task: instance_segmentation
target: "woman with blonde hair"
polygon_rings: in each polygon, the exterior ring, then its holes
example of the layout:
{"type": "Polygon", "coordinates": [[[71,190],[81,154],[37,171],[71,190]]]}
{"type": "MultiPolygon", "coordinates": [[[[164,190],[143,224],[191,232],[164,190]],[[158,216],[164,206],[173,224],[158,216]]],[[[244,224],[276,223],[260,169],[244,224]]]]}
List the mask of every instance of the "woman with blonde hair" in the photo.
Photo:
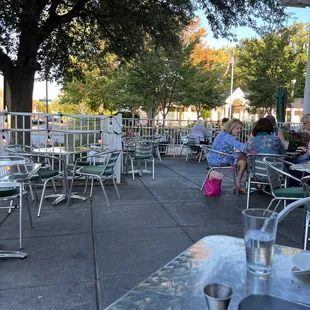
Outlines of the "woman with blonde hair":
{"type": "Polygon", "coordinates": [[[245,152],[248,145],[237,140],[237,138],[242,130],[243,124],[239,119],[232,119],[225,124],[222,132],[217,135],[212,145],[212,150],[228,153],[230,155],[224,157],[217,153],[211,151],[208,160],[211,166],[227,165],[232,163],[237,166],[238,170],[236,180],[236,187],[234,190],[239,192],[246,193],[245,189],[242,188],[241,183],[242,178],[244,173],[247,168],[247,160],[245,152]]]}

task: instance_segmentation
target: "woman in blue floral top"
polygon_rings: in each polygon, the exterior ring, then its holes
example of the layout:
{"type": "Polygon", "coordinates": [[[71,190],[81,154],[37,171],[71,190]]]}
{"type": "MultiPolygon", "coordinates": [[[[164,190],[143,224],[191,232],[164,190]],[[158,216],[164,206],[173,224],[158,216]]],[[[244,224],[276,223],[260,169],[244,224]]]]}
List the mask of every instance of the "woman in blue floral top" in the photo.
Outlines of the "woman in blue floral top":
{"type": "Polygon", "coordinates": [[[248,153],[253,154],[257,154],[261,153],[266,154],[284,154],[284,148],[279,136],[273,134],[274,128],[272,122],[266,118],[262,118],[257,121],[252,131],[252,135],[249,139],[248,144],[248,153]]]}
{"type": "Polygon", "coordinates": [[[237,119],[232,119],[225,124],[222,132],[217,135],[212,145],[212,149],[218,151],[231,154],[228,156],[222,156],[214,152],[210,152],[208,159],[211,166],[216,166],[228,164],[232,163],[237,166],[238,170],[236,180],[236,184],[237,188],[233,190],[241,192],[246,192],[241,186],[242,177],[247,167],[247,161],[245,153],[247,146],[245,143],[242,143],[236,139],[239,135],[242,130],[243,125],[241,121],[237,119]]]}

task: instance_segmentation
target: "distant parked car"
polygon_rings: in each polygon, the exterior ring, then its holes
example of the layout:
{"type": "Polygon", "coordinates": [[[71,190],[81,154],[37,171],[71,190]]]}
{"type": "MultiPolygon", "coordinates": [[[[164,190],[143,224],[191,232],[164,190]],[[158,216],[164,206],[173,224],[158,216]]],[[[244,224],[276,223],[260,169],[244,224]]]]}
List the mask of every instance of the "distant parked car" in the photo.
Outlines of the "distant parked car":
{"type": "Polygon", "coordinates": [[[40,125],[45,124],[45,121],[41,119],[33,119],[32,122],[33,125],[40,125]]]}

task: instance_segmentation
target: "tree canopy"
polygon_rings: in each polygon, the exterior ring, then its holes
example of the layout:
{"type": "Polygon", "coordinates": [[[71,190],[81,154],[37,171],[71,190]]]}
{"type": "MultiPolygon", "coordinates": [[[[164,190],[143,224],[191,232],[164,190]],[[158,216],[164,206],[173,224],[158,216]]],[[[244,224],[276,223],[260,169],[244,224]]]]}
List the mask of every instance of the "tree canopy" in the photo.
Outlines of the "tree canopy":
{"type": "Polygon", "coordinates": [[[190,0],[147,1],[135,0],[70,0],[65,2],[60,0],[2,0],[0,8],[0,69],[3,73],[10,89],[12,105],[11,109],[17,111],[31,111],[32,94],[35,72],[40,71],[43,78],[65,79],[70,80],[72,76],[76,74],[76,63],[82,60],[86,61],[90,55],[101,56],[97,53],[113,52],[120,56],[128,58],[141,52],[145,47],[146,41],[153,40],[157,46],[173,47],[179,38],[180,28],[185,27],[192,18],[196,8],[202,8],[216,36],[230,36],[230,27],[245,25],[256,27],[256,18],[260,17],[273,25],[272,21],[282,21],[284,14],[278,0],[268,1],[237,0],[228,2],[215,0],[195,0],[195,8],[190,0]],[[105,47],[103,51],[99,48],[103,39],[105,43],[105,47]]]}
{"type": "Polygon", "coordinates": [[[275,106],[275,94],[278,87],[282,85],[288,88],[290,97],[294,92],[295,96],[303,92],[305,80],[307,57],[307,43],[310,30],[310,25],[299,23],[292,26],[265,35],[261,38],[255,39],[248,39],[242,40],[237,52],[237,59],[236,74],[242,81],[245,92],[246,91],[251,111],[255,112],[260,109],[266,112],[270,113],[275,106]],[[292,80],[297,80],[293,90],[292,80]]]}

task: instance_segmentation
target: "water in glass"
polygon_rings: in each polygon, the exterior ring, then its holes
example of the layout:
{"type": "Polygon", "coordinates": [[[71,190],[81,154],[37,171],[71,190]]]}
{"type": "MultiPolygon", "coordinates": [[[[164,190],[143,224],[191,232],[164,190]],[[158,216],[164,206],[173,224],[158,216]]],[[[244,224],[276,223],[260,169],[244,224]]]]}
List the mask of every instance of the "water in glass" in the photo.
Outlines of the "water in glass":
{"type": "Polygon", "coordinates": [[[245,238],[246,257],[249,270],[258,274],[270,274],[272,266],[272,260],[274,248],[275,238],[274,234],[265,231],[259,230],[251,230],[246,233],[245,238]]]}

